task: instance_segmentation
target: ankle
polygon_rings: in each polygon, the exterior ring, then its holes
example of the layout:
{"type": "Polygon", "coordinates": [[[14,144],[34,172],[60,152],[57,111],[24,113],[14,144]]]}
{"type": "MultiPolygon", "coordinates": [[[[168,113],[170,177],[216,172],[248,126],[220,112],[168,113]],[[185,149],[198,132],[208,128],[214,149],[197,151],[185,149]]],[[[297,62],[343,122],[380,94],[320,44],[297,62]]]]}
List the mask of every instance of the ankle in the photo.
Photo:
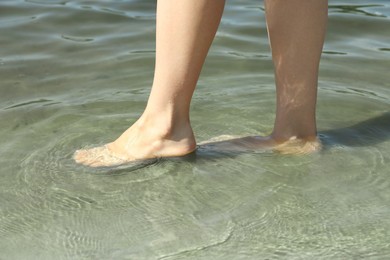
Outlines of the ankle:
{"type": "Polygon", "coordinates": [[[322,147],[321,143],[319,139],[315,137],[314,139],[310,138],[311,139],[301,139],[293,137],[291,137],[291,138],[283,142],[278,142],[273,148],[274,151],[279,153],[282,154],[309,154],[315,152],[320,151],[322,147]]]}
{"type": "Polygon", "coordinates": [[[316,121],[314,115],[305,116],[300,113],[293,114],[285,115],[276,117],[273,131],[271,135],[272,139],[278,142],[283,142],[288,140],[293,139],[308,141],[312,141],[316,140],[317,136],[316,121]]]}
{"type": "Polygon", "coordinates": [[[306,142],[312,142],[317,140],[317,136],[315,131],[313,132],[287,132],[282,132],[274,131],[270,136],[271,139],[275,141],[275,143],[282,143],[293,140],[298,140],[306,142]]]}
{"type": "Polygon", "coordinates": [[[161,112],[156,112],[152,113],[146,110],[137,122],[137,127],[142,131],[153,131],[154,135],[156,135],[163,139],[179,139],[194,138],[191,126],[188,117],[186,118],[177,116],[171,113],[161,112]]]}

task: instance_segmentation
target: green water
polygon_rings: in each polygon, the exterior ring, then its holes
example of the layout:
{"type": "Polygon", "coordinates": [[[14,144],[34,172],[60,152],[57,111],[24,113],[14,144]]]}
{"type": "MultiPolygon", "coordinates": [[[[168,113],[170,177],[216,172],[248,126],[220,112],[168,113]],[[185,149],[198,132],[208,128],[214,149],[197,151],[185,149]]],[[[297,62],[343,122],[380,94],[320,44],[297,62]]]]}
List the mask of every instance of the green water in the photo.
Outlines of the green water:
{"type": "MultiPolygon", "coordinates": [[[[0,6],[0,259],[386,259],[390,258],[390,31],[390,3],[386,0],[360,1],[330,1],[328,33],[321,65],[317,117],[320,136],[325,145],[321,153],[305,156],[283,156],[266,153],[252,153],[232,155],[200,150],[191,158],[179,161],[162,160],[145,168],[111,174],[76,166],[71,159],[74,150],[84,146],[102,144],[115,138],[141,115],[148,96],[153,75],[154,59],[155,1],[1,0],[0,6]]],[[[197,140],[201,141],[224,134],[240,135],[267,134],[271,131],[274,117],[274,87],[272,66],[261,1],[228,1],[223,20],[207,60],[193,100],[191,118],[197,140]]]]}

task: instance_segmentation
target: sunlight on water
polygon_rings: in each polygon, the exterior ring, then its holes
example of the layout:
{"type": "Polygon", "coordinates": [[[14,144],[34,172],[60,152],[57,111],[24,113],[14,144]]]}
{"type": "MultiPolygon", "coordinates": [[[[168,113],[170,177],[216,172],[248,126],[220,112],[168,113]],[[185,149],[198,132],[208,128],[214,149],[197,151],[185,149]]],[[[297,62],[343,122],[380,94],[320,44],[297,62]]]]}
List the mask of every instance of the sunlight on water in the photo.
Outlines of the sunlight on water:
{"type": "MultiPolygon", "coordinates": [[[[0,26],[2,33],[0,55],[0,143],[0,259],[367,259],[386,259],[390,257],[390,170],[390,112],[389,53],[390,4],[385,0],[345,2],[336,0],[330,2],[328,32],[321,65],[317,114],[319,135],[325,147],[321,152],[304,156],[283,156],[270,153],[223,153],[202,149],[187,158],[156,160],[144,165],[134,165],[126,168],[93,170],[75,164],[72,159],[73,152],[82,147],[98,145],[114,139],[140,116],[148,96],[153,75],[154,59],[155,1],[4,0],[0,4],[0,26]]],[[[254,0],[243,3],[228,2],[223,20],[207,60],[193,100],[191,117],[196,137],[199,142],[223,135],[266,135],[271,131],[274,117],[274,92],[273,71],[265,25],[263,3],[254,0]]]]}

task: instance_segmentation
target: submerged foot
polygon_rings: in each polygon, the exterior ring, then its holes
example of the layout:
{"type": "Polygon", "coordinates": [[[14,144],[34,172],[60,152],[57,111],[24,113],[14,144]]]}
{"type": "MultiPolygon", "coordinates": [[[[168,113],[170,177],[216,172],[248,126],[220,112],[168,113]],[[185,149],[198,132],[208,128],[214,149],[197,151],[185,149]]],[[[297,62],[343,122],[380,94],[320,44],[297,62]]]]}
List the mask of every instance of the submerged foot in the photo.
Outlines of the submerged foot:
{"type": "Polygon", "coordinates": [[[114,151],[110,149],[108,144],[105,145],[88,149],[84,149],[78,150],[74,153],[74,159],[77,163],[93,167],[111,166],[115,166],[125,164],[131,160],[127,157],[121,154],[118,154],[114,151]]]}
{"type": "Polygon", "coordinates": [[[226,135],[225,135],[200,143],[200,148],[205,149],[212,150],[218,152],[235,152],[266,151],[271,151],[282,154],[309,154],[321,150],[321,143],[318,138],[312,139],[299,139],[295,137],[291,137],[290,139],[282,141],[278,141],[269,136],[268,137],[256,136],[237,137],[226,135]]]}
{"type": "Polygon", "coordinates": [[[317,138],[316,138],[312,140],[299,139],[295,137],[293,137],[288,140],[284,142],[278,144],[274,147],[273,148],[274,151],[279,153],[282,154],[309,154],[311,153],[320,151],[322,149],[322,145],[319,139],[317,138]]]}
{"type": "Polygon", "coordinates": [[[141,119],[128,129],[115,141],[102,146],[89,149],[82,149],[75,152],[73,157],[76,162],[80,164],[92,167],[106,167],[117,166],[134,162],[157,158],[183,156],[195,150],[196,146],[192,130],[189,125],[182,126],[178,132],[176,129],[164,129],[164,127],[152,126],[141,119]]]}

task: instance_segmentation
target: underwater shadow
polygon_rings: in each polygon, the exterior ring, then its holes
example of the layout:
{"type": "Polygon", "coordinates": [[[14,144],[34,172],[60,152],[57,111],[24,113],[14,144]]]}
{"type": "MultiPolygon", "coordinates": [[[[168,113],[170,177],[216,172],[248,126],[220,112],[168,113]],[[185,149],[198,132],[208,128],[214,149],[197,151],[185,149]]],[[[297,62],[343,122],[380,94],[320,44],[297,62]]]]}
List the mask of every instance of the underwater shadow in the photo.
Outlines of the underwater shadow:
{"type": "MultiPolygon", "coordinates": [[[[335,146],[355,147],[372,146],[390,139],[390,112],[387,112],[376,117],[365,120],[354,124],[350,126],[328,130],[319,131],[318,134],[322,144],[323,150],[330,149],[335,146]]],[[[272,149],[268,148],[260,148],[255,144],[259,139],[259,143],[264,143],[263,137],[255,136],[245,136],[247,137],[233,138],[219,141],[209,142],[199,145],[194,159],[209,159],[227,157],[233,157],[247,153],[272,153],[272,149]]]]}
{"type": "Polygon", "coordinates": [[[334,129],[322,131],[318,133],[321,140],[325,149],[329,148],[333,146],[347,146],[352,147],[371,146],[385,141],[390,139],[390,112],[387,112],[382,115],[359,122],[353,125],[341,128],[334,129]]]}

